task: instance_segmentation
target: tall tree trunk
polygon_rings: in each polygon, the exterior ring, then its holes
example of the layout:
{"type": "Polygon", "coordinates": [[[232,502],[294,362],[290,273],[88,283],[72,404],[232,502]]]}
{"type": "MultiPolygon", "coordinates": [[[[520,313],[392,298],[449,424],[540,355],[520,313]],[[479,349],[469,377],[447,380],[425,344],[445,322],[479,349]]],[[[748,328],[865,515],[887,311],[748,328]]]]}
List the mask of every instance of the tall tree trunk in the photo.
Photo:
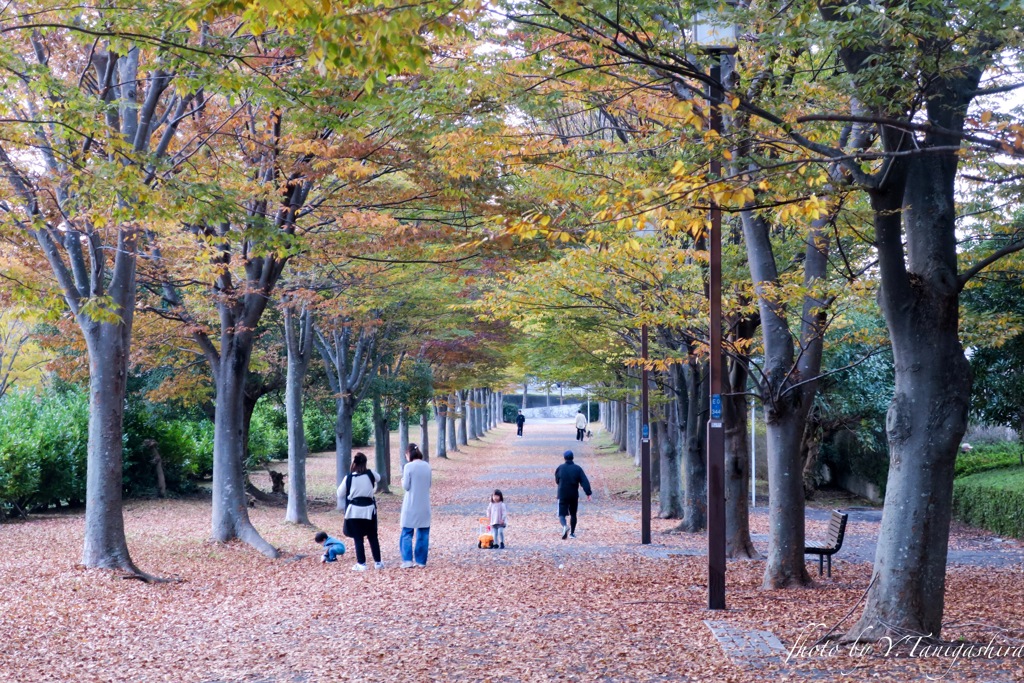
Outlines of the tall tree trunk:
{"type": "Polygon", "coordinates": [[[486,433],[486,410],[485,389],[476,389],[476,398],[477,404],[476,408],[477,434],[479,438],[483,438],[486,433]]]}
{"type": "Polygon", "coordinates": [[[640,411],[634,409],[629,412],[629,424],[626,430],[626,451],[633,459],[633,467],[640,467],[640,449],[636,446],[640,439],[640,411]]]}
{"type": "Polygon", "coordinates": [[[617,399],[609,402],[609,429],[613,443],[618,445],[619,439],[619,431],[620,427],[619,418],[619,407],[617,399]]]}
{"type": "Polygon", "coordinates": [[[792,585],[803,585],[810,582],[803,559],[805,543],[804,522],[804,497],[801,466],[799,454],[804,425],[803,415],[798,406],[791,405],[782,413],[769,409],[766,419],[769,490],[769,513],[770,539],[764,588],[780,588],[792,585]]]}
{"type": "Polygon", "coordinates": [[[375,468],[381,479],[379,491],[383,493],[390,493],[388,472],[389,468],[389,435],[387,414],[382,410],[380,396],[373,396],[373,411],[375,458],[375,468]]]}
{"type": "Polygon", "coordinates": [[[619,403],[618,418],[618,450],[625,452],[627,449],[629,424],[627,399],[623,398],[619,403]]]}
{"type": "MultiPolygon", "coordinates": [[[[353,441],[353,419],[356,406],[350,396],[341,396],[336,399],[336,423],[335,427],[336,457],[336,487],[340,486],[347,474],[351,469],[353,441]]],[[[336,509],[340,511],[344,509],[344,502],[339,502],[336,509]]]]}
{"type": "MultiPolygon", "coordinates": [[[[95,323],[81,315],[79,321],[86,340],[89,357],[90,389],[86,484],[85,530],[82,564],[90,568],[121,569],[140,575],[129,554],[125,536],[122,506],[123,468],[123,421],[133,306],[124,305],[120,323],[95,323]]],[[[133,292],[129,300],[135,301],[133,292]]]]}
{"type": "MultiPolygon", "coordinates": [[[[972,381],[971,371],[959,338],[959,294],[962,283],[958,274],[955,201],[956,153],[945,153],[914,157],[904,175],[905,191],[871,193],[882,283],[880,299],[892,343],[896,389],[886,417],[890,464],[872,579],[862,616],[849,634],[871,640],[896,633],[913,633],[939,639],[944,607],[945,583],[955,458],[966,427],[972,381]]],[[[962,101],[952,84],[945,83],[944,97],[928,104],[931,120],[948,130],[959,130],[963,124],[962,101]]],[[[930,140],[930,144],[955,146],[959,140],[951,135],[948,140],[930,140]]]]}
{"type": "Polygon", "coordinates": [[[522,404],[521,408],[525,410],[528,406],[528,382],[524,382],[523,387],[523,391],[522,404]]]}
{"type": "Polygon", "coordinates": [[[682,459],[679,446],[682,440],[682,433],[680,429],[680,415],[681,405],[677,392],[682,383],[678,380],[682,373],[678,365],[673,365],[666,374],[666,385],[665,392],[669,400],[665,405],[666,419],[659,421],[656,425],[659,431],[658,440],[662,474],[659,492],[660,517],[668,519],[679,519],[683,517],[682,459]]]}
{"type": "Polygon", "coordinates": [[[304,431],[302,390],[312,351],[312,321],[310,311],[303,309],[296,320],[294,310],[285,302],[284,319],[287,354],[287,367],[285,399],[288,441],[288,499],[285,521],[296,524],[309,525],[307,501],[306,470],[307,445],[304,431]]]}
{"type": "Polygon", "coordinates": [[[460,419],[458,433],[458,443],[463,446],[468,445],[468,424],[470,416],[470,410],[468,404],[468,390],[461,390],[457,392],[459,400],[460,419]]]}
{"type": "Polygon", "coordinates": [[[323,328],[319,325],[314,328],[314,343],[322,359],[328,381],[336,401],[336,486],[340,486],[351,467],[353,432],[352,421],[356,407],[369,390],[375,377],[377,358],[377,330],[364,328],[356,331],[344,320],[334,320],[332,328],[323,328]]]}
{"type": "Polygon", "coordinates": [[[825,436],[822,425],[816,414],[816,410],[812,407],[805,424],[804,432],[801,440],[800,455],[802,477],[805,499],[809,500],[813,498],[818,485],[818,458],[822,441],[825,436]]]}
{"type": "MultiPolygon", "coordinates": [[[[746,392],[748,377],[747,358],[727,358],[725,378],[727,385],[726,394],[723,398],[723,418],[725,432],[726,553],[729,558],[760,558],[749,535],[749,501],[748,496],[750,477],[748,441],[747,401],[746,392]]],[[[752,322],[744,321],[739,326],[742,330],[745,324],[752,336],[752,322]]]]}
{"type": "Polygon", "coordinates": [[[466,391],[465,407],[467,430],[468,438],[474,440],[478,438],[478,433],[476,417],[476,396],[475,389],[471,389],[466,391]]]}
{"type": "Polygon", "coordinates": [[[458,452],[458,436],[456,430],[456,415],[458,411],[458,403],[456,393],[453,392],[448,395],[447,404],[447,427],[448,451],[453,452],[458,452]]]}
{"type": "Polygon", "coordinates": [[[421,407],[420,416],[420,448],[425,461],[429,461],[429,455],[430,451],[429,444],[429,405],[425,404],[421,407]]]}
{"type": "Polygon", "coordinates": [[[473,440],[478,439],[477,420],[477,412],[475,404],[476,398],[475,390],[467,390],[464,405],[464,412],[466,417],[466,421],[468,433],[468,438],[473,440]]]}
{"type": "Polygon", "coordinates": [[[409,429],[409,411],[407,406],[402,406],[399,410],[399,443],[400,447],[399,460],[399,470],[404,472],[404,468],[408,461],[407,457],[410,440],[409,429]]]}
{"type": "Polygon", "coordinates": [[[692,360],[681,369],[686,398],[685,407],[685,429],[683,459],[683,482],[684,488],[683,511],[683,520],[677,528],[681,531],[692,532],[703,531],[707,525],[707,474],[706,451],[706,422],[702,417],[709,409],[709,392],[702,390],[706,386],[704,379],[707,375],[707,362],[698,365],[696,361],[692,360]]]}
{"type": "Polygon", "coordinates": [[[212,533],[214,541],[225,542],[238,538],[269,557],[278,557],[278,551],[260,536],[249,520],[244,485],[245,475],[244,468],[246,427],[245,392],[249,363],[254,339],[252,330],[238,334],[223,334],[219,362],[215,371],[216,389],[216,414],[214,436],[212,511],[212,533]]]}
{"type": "Polygon", "coordinates": [[[663,421],[660,417],[652,418],[650,429],[650,484],[653,491],[658,491],[660,500],[661,477],[660,434],[664,431],[658,427],[663,421]]]}
{"type": "Polygon", "coordinates": [[[448,404],[446,395],[434,400],[437,406],[436,418],[437,426],[437,458],[447,459],[447,436],[448,412],[448,404]]]}
{"type": "Polygon", "coordinates": [[[490,429],[490,417],[491,413],[490,392],[488,389],[480,389],[481,405],[480,411],[481,425],[481,435],[485,435],[490,429]]]}
{"type": "Polygon", "coordinates": [[[763,585],[766,589],[805,585],[810,582],[804,559],[804,505],[800,445],[806,418],[816,392],[820,371],[828,303],[816,295],[827,275],[828,233],[829,216],[815,220],[805,240],[804,285],[807,289],[799,324],[799,338],[795,340],[787,315],[787,309],[777,301],[773,293],[780,280],[771,241],[771,228],[763,215],[744,210],[741,215],[749,268],[757,293],[764,348],[764,396],[769,482],[769,521],[770,541],[763,585]]]}

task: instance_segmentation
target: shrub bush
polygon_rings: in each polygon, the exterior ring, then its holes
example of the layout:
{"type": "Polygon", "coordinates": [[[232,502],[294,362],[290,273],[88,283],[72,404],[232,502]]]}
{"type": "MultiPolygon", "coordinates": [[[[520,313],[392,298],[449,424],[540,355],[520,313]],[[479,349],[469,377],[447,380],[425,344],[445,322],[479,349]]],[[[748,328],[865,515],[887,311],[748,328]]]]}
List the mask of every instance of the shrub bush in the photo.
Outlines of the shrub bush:
{"type": "Polygon", "coordinates": [[[335,433],[336,415],[333,407],[327,409],[316,403],[311,402],[306,405],[303,414],[304,429],[308,449],[310,453],[335,450],[335,433]]]}
{"type": "Polygon", "coordinates": [[[15,439],[4,439],[0,444],[0,520],[3,516],[5,508],[19,507],[32,495],[38,491],[40,479],[39,463],[34,454],[15,439]]]}
{"type": "Polygon", "coordinates": [[[1024,538],[1024,468],[1014,467],[986,471],[958,479],[954,482],[953,511],[955,517],[968,524],[986,529],[998,534],[1024,538]]]}
{"type": "Polygon", "coordinates": [[[503,421],[507,423],[515,423],[516,418],[520,409],[519,405],[505,402],[507,403],[503,403],[502,413],[503,421]]]}
{"type": "Polygon", "coordinates": [[[199,420],[174,420],[172,424],[177,437],[181,439],[186,449],[181,463],[183,474],[193,480],[203,479],[212,476],[213,466],[214,435],[214,422],[204,418],[199,420]]]}
{"type": "Polygon", "coordinates": [[[288,447],[286,420],[286,412],[282,406],[276,404],[264,397],[259,400],[254,410],[250,424],[249,435],[249,454],[247,466],[251,468],[262,466],[273,459],[287,459],[288,447]]]}
{"type": "Polygon", "coordinates": [[[955,465],[955,477],[959,478],[985,471],[1020,464],[1021,446],[1015,443],[1007,442],[987,443],[976,445],[972,451],[958,453],[955,465]]]}
{"type": "Polygon", "coordinates": [[[40,397],[29,391],[11,391],[0,403],[0,505],[9,508],[16,504],[24,509],[61,504],[78,504],[84,502],[88,429],[88,403],[86,393],[77,387],[48,388],[40,397]]]}
{"type": "Polygon", "coordinates": [[[373,432],[372,419],[372,403],[369,401],[363,401],[358,404],[354,415],[352,427],[353,431],[353,447],[364,447],[368,445],[373,432]]]}

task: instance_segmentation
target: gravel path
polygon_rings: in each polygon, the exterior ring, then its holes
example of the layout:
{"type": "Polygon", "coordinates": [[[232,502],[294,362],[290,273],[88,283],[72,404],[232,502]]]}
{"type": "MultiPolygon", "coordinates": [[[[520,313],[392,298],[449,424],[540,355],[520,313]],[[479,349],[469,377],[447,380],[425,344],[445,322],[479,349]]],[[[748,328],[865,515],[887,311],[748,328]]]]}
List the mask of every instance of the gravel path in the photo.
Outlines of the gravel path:
{"type": "MultiPolygon", "coordinates": [[[[474,486],[462,490],[456,499],[435,509],[442,514],[467,518],[463,523],[468,530],[484,512],[488,495],[496,488],[502,489],[513,521],[506,533],[508,546],[520,553],[540,552],[557,564],[569,556],[602,556],[623,553],[646,557],[669,557],[675,555],[704,555],[706,542],[704,535],[670,535],[656,533],[650,546],[639,545],[640,508],[638,501],[612,496],[604,469],[605,458],[595,456],[594,443],[576,443],[573,421],[564,419],[535,419],[528,422],[521,439],[510,432],[507,437],[512,441],[509,460],[490,465],[474,478],[474,486]],[[575,461],[583,467],[591,481],[595,495],[592,501],[581,500],[578,539],[555,544],[551,538],[559,538],[560,528],[556,516],[554,469],[563,462],[562,453],[567,449],[575,451],[575,461]],[[603,530],[613,529],[619,532],[630,524],[636,529],[637,543],[614,542],[603,530]],[[522,515],[549,518],[535,528],[525,528],[514,519],[522,515]]],[[[1014,539],[1002,539],[987,532],[955,524],[948,559],[949,565],[987,567],[1024,566],[1024,544],[1014,539]]],[[[882,509],[850,507],[841,509],[850,516],[843,548],[833,559],[833,572],[844,563],[873,563],[882,509]]],[[[830,510],[808,506],[806,513],[808,539],[815,538],[829,522],[830,510]]],[[[756,507],[751,512],[751,528],[767,528],[767,507],[756,507]]],[[[759,552],[766,553],[769,539],[767,533],[753,533],[752,538],[759,552]]],[[[809,571],[816,568],[816,560],[809,556],[809,571]]],[[[467,553],[465,559],[469,562],[475,553],[467,553]]]]}

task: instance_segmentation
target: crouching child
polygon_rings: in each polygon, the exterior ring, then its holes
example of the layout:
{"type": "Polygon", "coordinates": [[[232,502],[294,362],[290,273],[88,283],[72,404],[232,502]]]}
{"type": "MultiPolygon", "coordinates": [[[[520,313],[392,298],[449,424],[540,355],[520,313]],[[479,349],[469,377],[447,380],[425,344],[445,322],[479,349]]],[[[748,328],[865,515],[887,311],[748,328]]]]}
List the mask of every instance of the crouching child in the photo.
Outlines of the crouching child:
{"type": "Polygon", "coordinates": [[[337,557],[344,554],[346,550],[344,543],[340,540],[330,536],[324,532],[322,531],[316,533],[315,538],[316,543],[323,545],[325,551],[321,558],[321,562],[323,563],[336,561],[337,557]]]}

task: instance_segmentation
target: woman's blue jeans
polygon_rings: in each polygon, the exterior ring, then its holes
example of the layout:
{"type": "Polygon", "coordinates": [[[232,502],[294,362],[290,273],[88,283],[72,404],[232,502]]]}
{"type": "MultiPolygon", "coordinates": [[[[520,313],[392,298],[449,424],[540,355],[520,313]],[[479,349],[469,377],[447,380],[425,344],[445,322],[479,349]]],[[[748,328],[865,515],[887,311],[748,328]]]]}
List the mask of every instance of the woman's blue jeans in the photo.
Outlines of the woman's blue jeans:
{"type": "Polygon", "coordinates": [[[429,537],[430,527],[416,529],[404,527],[403,526],[400,539],[400,551],[403,562],[409,562],[415,560],[416,564],[426,565],[428,555],[429,537]],[[415,530],[415,549],[413,549],[413,540],[415,530]]]}

